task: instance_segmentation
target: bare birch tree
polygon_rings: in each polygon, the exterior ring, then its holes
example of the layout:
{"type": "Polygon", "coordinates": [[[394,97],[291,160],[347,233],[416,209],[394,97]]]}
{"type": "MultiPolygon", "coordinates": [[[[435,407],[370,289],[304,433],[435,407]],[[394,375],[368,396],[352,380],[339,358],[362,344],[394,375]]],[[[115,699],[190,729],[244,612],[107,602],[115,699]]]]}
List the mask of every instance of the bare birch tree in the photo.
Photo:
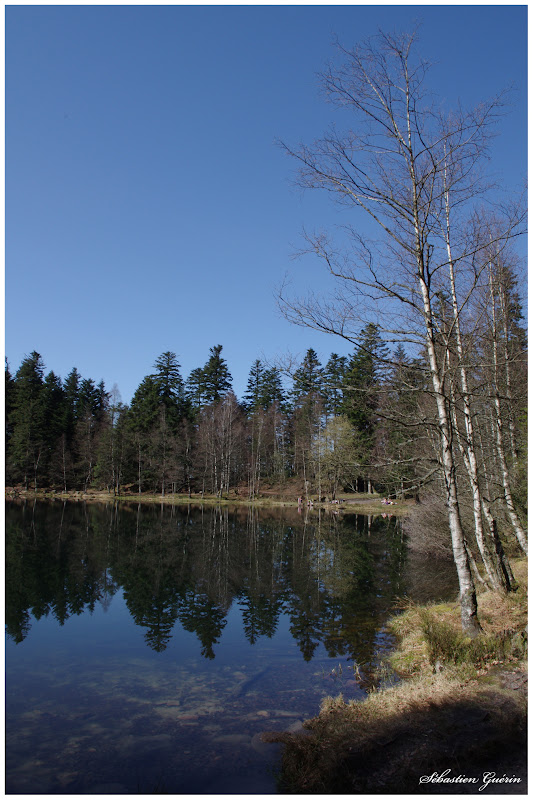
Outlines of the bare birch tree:
{"type": "MultiPolygon", "coordinates": [[[[308,250],[324,260],[339,288],[331,301],[291,300],[281,291],[281,305],[287,317],[298,324],[333,333],[355,343],[364,322],[378,322],[384,341],[403,344],[417,351],[423,349],[428,372],[427,392],[432,396],[439,446],[438,456],[443,483],[452,548],[459,580],[462,626],[472,636],[478,632],[476,593],[465,539],[458,494],[454,420],[452,416],[449,389],[449,350],[451,334],[457,350],[456,328],[443,329],[439,310],[444,289],[449,291],[454,255],[448,252],[452,206],[463,220],[484,188],[475,172],[489,145],[491,126],[500,113],[500,100],[484,104],[469,112],[460,110],[444,120],[425,95],[424,82],[428,65],[414,54],[415,35],[380,35],[350,50],[339,47],[345,64],[328,68],[321,78],[327,99],[343,113],[351,112],[353,125],[345,134],[334,128],[311,146],[282,147],[299,162],[299,186],[328,191],[335,201],[354,210],[357,224],[344,226],[342,234],[349,248],[337,249],[325,234],[307,235],[308,250]],[[374,244],[362,236],[357,225],[365,216],[380,237],[374,244]]],[[[461,255],[465,260],[469,254],[466,239],[461,255]]],[[[476,274],[465,299],[478,281],[476,274]]],[[[463,309],[458,305],[454,312],[458,319],[463,309]]],[[[484,244],[471,242],[477,252],[484,244]]]]}

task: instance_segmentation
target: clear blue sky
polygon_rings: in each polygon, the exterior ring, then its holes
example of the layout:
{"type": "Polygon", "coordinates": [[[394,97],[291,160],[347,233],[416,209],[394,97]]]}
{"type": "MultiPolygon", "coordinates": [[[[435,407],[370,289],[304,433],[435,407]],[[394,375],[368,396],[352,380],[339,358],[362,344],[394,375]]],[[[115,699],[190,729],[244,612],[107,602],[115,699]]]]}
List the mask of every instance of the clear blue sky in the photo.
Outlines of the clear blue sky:
{"type": "Polygon", "coordinates": [[[526,6],[351,6],[10,6],[6,7],[6,353],[13,373],[26,353],[39,351],[48,369],[64,378],[75,365],[85,378],[103,379],[109,390],[116,381],[126,403],[161,351],[176,351],[184,377],[207,360],[210,346],[222,343],[238,397],[242,397],[252,361],[290,351],[301,355],[312,345],[325,362],[331,352],[350,352],[339,340],[289,325],[277,312],[274,292],[288,270],[303,292],[328,288],[321,264],[291,260],[303,226],[329,226],[337,215],[324,196],[302,195],[290,185],[292,163],[274,144],[276,137],[289,143],[308,142],[325,131],[335,112],[320,98],[316,75],[334,54],[331,43],[335,33],[347,47],[382,28],[404,30],[421,21],[419,50],[435,64],[430,84],[449,102],[475,103],[514,83],[516,105],[501,124],[492,166],[510,188],[524,184],[526,164],[526,6]]]}

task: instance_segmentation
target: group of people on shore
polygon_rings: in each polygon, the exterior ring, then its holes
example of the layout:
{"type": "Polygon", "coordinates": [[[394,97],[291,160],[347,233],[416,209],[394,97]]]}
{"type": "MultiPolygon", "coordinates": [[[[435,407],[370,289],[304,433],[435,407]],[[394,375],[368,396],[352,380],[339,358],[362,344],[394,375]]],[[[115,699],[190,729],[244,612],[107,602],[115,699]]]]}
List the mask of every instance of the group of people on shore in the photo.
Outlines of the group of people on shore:
{"type": "MultiPolygon", "coordinates": [[[[342,499],[335,499],[329,500],[325,497],[323,498],[319,498],[319,502],[327,502],[333,504],[338,504],[346,502],[342,499]]],[[[298,508],[302,508],[304,504],[304,499],[300,495],[297,499],[298,501],[298,508]]],[[[306,506],[310,508],[314,506],[314,501],[309,499],[305,503],[306,506]]]]}
{"type": "MultiPolygon", "coordinates": [[[[323,498],[323,502],[328,502],[332,504],[339,504],[345,502],[344,500],[340,499],[333,499],[328,501],[328,498],[323,498]]],[[[381,504],[386,505],[396,505],[396,502],[389,498],[384,498],[381,500],[381,504]]],[[[297,500],[299,509],[303,508],[304,502],[303,497],[298,496],[297,500]]],[[[315,501],[308,499],[305,504],[308,508],[312,508],[315,501]]]]}

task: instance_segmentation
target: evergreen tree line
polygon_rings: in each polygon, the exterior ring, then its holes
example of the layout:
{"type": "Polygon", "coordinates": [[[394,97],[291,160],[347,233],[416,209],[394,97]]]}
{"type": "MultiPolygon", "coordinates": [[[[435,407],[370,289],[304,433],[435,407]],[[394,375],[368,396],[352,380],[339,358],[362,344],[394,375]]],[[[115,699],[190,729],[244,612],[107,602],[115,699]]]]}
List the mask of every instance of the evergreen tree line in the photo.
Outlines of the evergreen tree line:
{"type": "Polygon", "coordinates": [[[52,371],[45,375],[44,361],[36,350],[24,359],[13,377],[6,360],[6,483],[36,489],[46,487],[71,490],[106,489],[118,495],[124,488],[138,492],[206,492],[220,495],[237,487],[253,496],[260,491],[261,481],[280,482],[293,476],[303,477],[309,492],[322,488],[334,497],[339,485],[355,488],[368,475],[360,457],[369,462],[379,420],[377,394],[386,374],[380,365],[385,349],[376,327],[370,324],[350,359],[333,353],[323,366],[316,352],[310,348],[287,384],[281,369],[258,360],[252,364],[244,397],[240,402],[232,389],[232,378],[220,344],[212,347],[205,366],[194,369],[184,381],[176,354],[168,351],[160,355],[135,392],[129,406],[122,402],[116,385],[109,393],[103,383],[83,378],[75,367],[63,381],[52,371]]]}

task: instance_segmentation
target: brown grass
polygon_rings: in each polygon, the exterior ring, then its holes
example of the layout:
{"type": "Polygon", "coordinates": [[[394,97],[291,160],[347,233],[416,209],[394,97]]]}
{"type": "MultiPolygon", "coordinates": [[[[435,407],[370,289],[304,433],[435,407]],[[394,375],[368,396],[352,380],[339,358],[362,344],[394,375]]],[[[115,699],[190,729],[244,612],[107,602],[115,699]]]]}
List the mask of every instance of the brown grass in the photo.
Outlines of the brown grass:
{"type": "MultiPolygon", "coordinates": [[[[447,791],[441,786],[419,786],[419,776],[450,768],[453,774],[482,775],[485,770],[518,775],[523,782],[506,788],[508,792],[525,793],[527,665],[525,660],[523,632],[527,617],[527,561],[512,564],[521,587],[517,593],[506,598],[487,592],[479,596],[479,613],[484,633],[473,642],[462,634],[458,607],[450,604],[408,608],[391,623],[399,642],[391,663],[409,679],[391,687],[375,692],[362,702],[344,702],[342,696],[324,699],[319,715],[305,723],[307,734],[263,734],[266,739],[285,742],[280,790],[292,793],[426,793],[447,791]]],[[[479,792],[479,786],[460,787],[460,793],[479,792]]]]}

